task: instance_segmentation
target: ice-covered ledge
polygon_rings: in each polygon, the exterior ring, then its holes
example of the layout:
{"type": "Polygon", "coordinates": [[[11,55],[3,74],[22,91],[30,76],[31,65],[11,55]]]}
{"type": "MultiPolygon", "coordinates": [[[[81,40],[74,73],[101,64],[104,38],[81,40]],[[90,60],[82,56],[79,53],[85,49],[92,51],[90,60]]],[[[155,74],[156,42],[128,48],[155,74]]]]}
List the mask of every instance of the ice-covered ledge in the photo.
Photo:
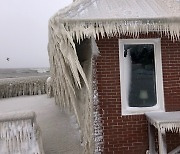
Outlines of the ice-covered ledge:
{"type": "Polygon", "coordinates": [[[156,128],[161,130],[161,132],[168,131],[175,132],[179,132],[180,130],[180,111],[177,111],[173,112],[153,112],[145,113],[146,117],[150,124],[154,125],[156,128]]]}
{"type": "Polygon", "coordinates": [[[31,111],[25,111],[23,112],[12,112],[4,114],[0,113],[0,153],[3,154],[18,154],[16,153],[23,154],[30,154],[34,153],[39,154],[44,154],[44,153],[41,136],[41,132],[39,127],[36,121],[36,116],[35,112],[31,111]]]}
{"type": "Polygon", "coordinates": [[[4,114],[1,113],[0,116],[0,123],[3,122],[7,122],[12,121],[10,122],[20,120],[25,120],[29,119],[33,122],[32,123],[35,121],[36,117],[36,116],[35,112],[31,111],[25,111],[23,112],[12,112],[4,114]]]}
{"type": "MultiPolygon", "coordinates": [[[[176,111],[172,112],[153,112],[145,113],[146,116],[148,121],[148,125],[149,143],[149,154],[154,154],[156,153],[155,148],[155,137],[154,133],[155,129],[154,129],[155,127],[158,131],[158,136],[159,150],[159,154],[167,154],[166,137],[166,131],[170,131],[174,133],[176,132],[180,132],[180,111],[176,111]]],[[[175,153],[180,151],[180,149],[179,147],[168,153],[170,154],[175,153]]]]}

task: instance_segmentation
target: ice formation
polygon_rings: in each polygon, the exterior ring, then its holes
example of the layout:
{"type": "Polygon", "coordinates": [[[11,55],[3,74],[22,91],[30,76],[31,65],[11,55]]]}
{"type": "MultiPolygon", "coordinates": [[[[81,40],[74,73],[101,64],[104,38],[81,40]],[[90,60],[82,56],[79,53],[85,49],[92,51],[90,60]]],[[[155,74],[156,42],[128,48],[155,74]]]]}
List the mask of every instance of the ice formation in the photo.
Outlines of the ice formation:
{"type": "Polygon", "coordinates": [[[94,113],[94,134],[95,148],[95,152],[93,153],[97,154],[101,154],[99,153],[103,152],[103,132],[102,128],[101,119],[99,112],[99,102],[98,93],[96,72],[96,65],[95,61],[96,57],[95,59],[94,57],[92,65],[93,67],[93,102],[94,108],[93,106],[94,110],[93,109],[94,113]]]}
{"type": "MultiPolygon", "coordinates": [[[[77,53],[71,48],[72,46],[65,48],[62,46],[66,51],[62,52],[59,48],[53,47],[53,43],[50,41],[60,41],[58,44],[63,42],[65,40],[57,38],[58,40],[50,40],[49,47],[49,51],[51,67],[51,75],[53,83],[53,87],[56,104],[57,104],[62,108],[64,108],[72,112],[76,115],[77,121],[81,130],[82,134],[82,143],[84,147],[84,153],[94,153],[95,146],[94,137],[94,132],[93,123],[95,114],[93,114],[93,90],[92,81],[93,83],[92,59],[93,55],[97,55],[98,53],[97,48],[93,39],[81,44],[79,48],[81,48],[80,50],[89,54],[87,59],[83,59],[80,63],[78,60],[77,53]],[[57,65],[61,69],[57,69],[57,65]],[[70,54],[71,51],[74,54],[70,54]]],[[[97,113],[97,109],[96,111],[95,113],[97,113]]]]}
{"type": "Polygon", "coordinates": [[[166,131],[176,132],[176,133],[180,132],[180,118],[179,120],[180,112],[178,111],[174,111],[176,112],[156,112],[146,113],[146,116],[149,122],[149,123],[153,125],[163,133],[166,131]]]}
{"type": "Polygon", "coordinates": [[[0,98],[4,98],[13,97],[24,95],[32,95],[45,94],[46,92],[46,78],[47,80],[48,76],[33,76],[31,77],[13,78],[5,79],[1,79],[0,82],[0,98]]]}
{"type": "MultiPolygon", "coordinates": [[[[128,7],[124,10],[119,11],[118,9],[123,9],[124,5],[129,5],[127,0],[114,0],[109,3],[109,0],[77,0],[69,6],[55,14],[49,21],[49,40],[48,49],[50,61],[50,70],[53,83],[54,93],[56,104],[60,105],[62,109],[63,107],[75,113],[79,125],[82,131],[85,150],[85,153],[92,153],[91,147],[95,146],[96,143],[92,141],[92,129],[90,128],[93,124],[92,107],[92,95],[96,94],[93,93],[92,66],[92,61],[88,63],[89,67],[86,66],[87,64],[83,66],[79,60],[78,53],[77,44],[81,45],[84,40],[93,38],[98,39],[105,36],[110,37],[125,35],[129,35],[138,38],[141,33],[149,34],[149,32],[153,32],[170,37],[173,41],[180,40],[180,3],[175,0],[152,0],[152,4],[145,0],[138,1],[142,5],[146,4],[147,8],[144,8],[151,12],[144,15],[140,13],[140,10],[133,10],[136,12],[131,12],[128,7]],[[139,16],[133,16],[139,12],[139,16]],[[117,9],[114,12],[112,8],[117,9]],[[119,18],[122,16],[122,12],[124,18],[119,18]],[[157,8],[154,4],[158,4],[157,8]]],[[[89,52],[87,47],[84,52],[89,52]]],[[[98,119],[98,114],[96,115],[98,119]]]]}
{"type": "Polygon", "coordinates": [[[3,114],[0,115],[0,153],[3,154],[44,154],[40,132],[40,130],[36,122],[36,117],[34,112],[28,111],[26,112],[15,112],[11,113],[3,114]]]}
{"type": "Polygon", "coordinates": [[[51,98],[52,96],[53,98],[53,91],[52,78],[50,77],[48,77],[46,81],[47,87],[46,85],[47,89],[46,90],[47,96],[51,98]]]}

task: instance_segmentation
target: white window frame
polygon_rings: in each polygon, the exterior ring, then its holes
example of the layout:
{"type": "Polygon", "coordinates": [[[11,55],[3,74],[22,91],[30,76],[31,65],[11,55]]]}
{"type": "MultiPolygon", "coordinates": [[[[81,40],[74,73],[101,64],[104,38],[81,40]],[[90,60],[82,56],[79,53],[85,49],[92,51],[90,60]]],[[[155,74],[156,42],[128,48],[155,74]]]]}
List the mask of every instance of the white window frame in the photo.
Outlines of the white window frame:
{"type": "Polygon", "coordinates": [[[158,111],[164,111],[164,96],[163,83],[162,68],[161,49],[161,39],[157,38],[155,39],[119,39],[119,52],[120,70],[120,78],[121,96],[121,111],[122,115],[129,115],[144,114],[145,112],[158,111]],[[155,48],[154,52],[155,66],[155,70],[156,86],[157,105],[150,107],[129,107],[128,102],[128,86],[127,88],[128,82],[128,77],[126,69],[127,67],[125,63],[124,50],[124,44],[154,44],[154,48],[155,48]]]}

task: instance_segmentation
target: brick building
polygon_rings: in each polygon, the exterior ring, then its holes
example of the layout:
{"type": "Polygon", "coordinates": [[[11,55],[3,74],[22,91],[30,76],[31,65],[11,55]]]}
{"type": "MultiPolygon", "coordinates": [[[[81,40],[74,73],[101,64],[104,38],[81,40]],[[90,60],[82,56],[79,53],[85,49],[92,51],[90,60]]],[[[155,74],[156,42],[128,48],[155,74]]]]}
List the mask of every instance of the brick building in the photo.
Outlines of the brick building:
{"type": "MultiPolygon", "coordinates": [[[[98,46],[100,51],[100,55],[97,59],[97,72],[98,88],[99,98],[100,112],[102,119],[103,128],[104,136],[104,152],[109,153],[136,154],[144,154],[148,147],[148,138],[147,121],[144,114],[135,114],[122,115],[122,105],[120,74],[119,51],[119,39],[131,39],[131,37],[121,36],[122,37],[110,38],[104,38],[97,41],[98,46]]],[[[173,41],[164,36],[161,39],[162,68],[164,96],[164,111],[176,111],[180,110],[179,100],[180,100],[179,86],[180,82],[179,78],[180,76],[179,72],[180,70],[179,62],[180,58],[180,42],[178,41],[173,42],[173,41]]],[[[168,150],[171,150],[180,144],[180,136],[176,134],[168,134],[167,139],[171,143],[168,143],[168,150]]],[[[151,39],[160,38],[160,35],[156,34],[140,35],[140,39],[151,39]]]]}
{"type": "MultiPolygon", "coordinates": [[[[106,0],[80,0],[72,3],[72,5],[60,11],[50,19],[49,30],[50,34],[49,45],[49,52],[51,68],[51,74],[53,78],[56,103],[71,109],[75,113],[78,122],[82,131],[82,136],[85,148],[84,153],[91,153],[120,154],[145,154],[148,149],[148,132],[147,121],[144,113],[156,111],[180,111],[180,62],[180,2],[177,0],[117,0],[110,1],[106,0]],[[99,96],[94,99],[94,95],[99,96]],[[91,134],[95,131],[94,135],[91,134]]],[[[180,144],[180,136],[176,134],[168,133],[167,138],[168,152],[180,144]]]]}

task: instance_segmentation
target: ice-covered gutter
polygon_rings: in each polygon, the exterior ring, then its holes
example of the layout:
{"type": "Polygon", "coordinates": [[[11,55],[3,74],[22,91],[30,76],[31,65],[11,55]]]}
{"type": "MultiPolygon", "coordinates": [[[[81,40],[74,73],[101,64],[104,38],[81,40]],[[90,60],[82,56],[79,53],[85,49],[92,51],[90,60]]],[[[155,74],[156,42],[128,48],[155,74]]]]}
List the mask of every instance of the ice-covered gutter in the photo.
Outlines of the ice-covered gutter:
{"type": "Polygon", "coordinates": [[[105,20],[107,19],[91,20],[79,20],[77,21],[69,19],[67,20],[59,20],[59,24],[64,24],[62,25],[66,28],[65,29],[73,39],[77,39],[78,40],[93,36],[93,37],[98,39],[100,35],[103,37],[106,35],[110,37],[116,36],[119,35],[129,35],[134,37],[138,37],[140,33],[145,33],[147,34],[151,32],[155,32],[169,36],[173,40],[179,40],[180,38],[180,18],[175,17],[169,18],[171,19],[166,18],[142,19],[120,19],[122,20],[116,19],[111,19],[105,20]]]}

